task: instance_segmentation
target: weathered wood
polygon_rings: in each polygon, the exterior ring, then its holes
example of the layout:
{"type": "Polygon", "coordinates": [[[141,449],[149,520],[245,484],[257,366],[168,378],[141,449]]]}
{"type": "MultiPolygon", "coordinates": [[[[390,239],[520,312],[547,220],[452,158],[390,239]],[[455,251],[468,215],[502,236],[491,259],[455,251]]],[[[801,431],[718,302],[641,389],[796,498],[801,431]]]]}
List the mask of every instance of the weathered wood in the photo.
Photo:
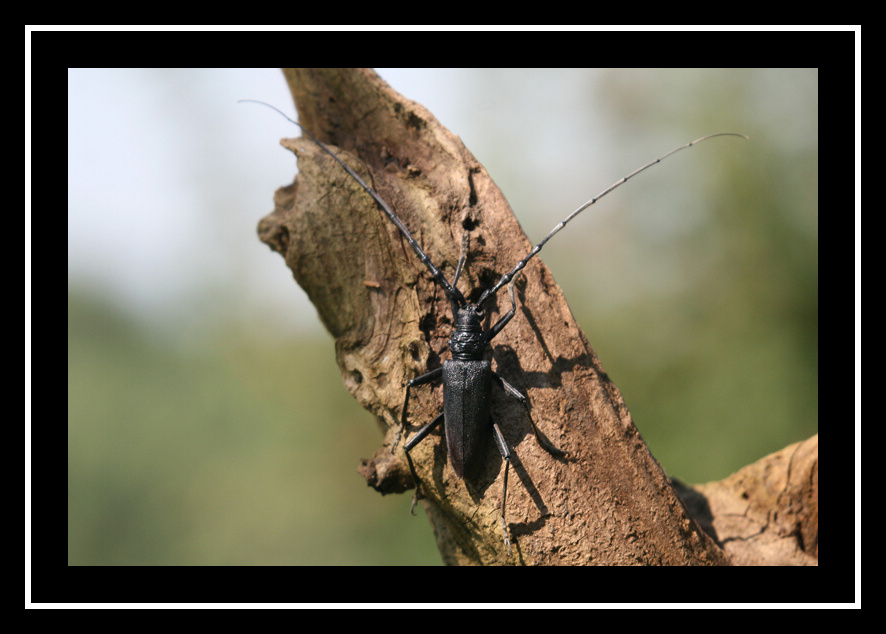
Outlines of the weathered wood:
{"type": "MultiPolygon", "coordinates": [[[[441,553],[448,564],[726,564],[727,556],[691,517],[637,431],[617,388],[610,382],[543,262],[535,257],[517,285],[517,315],[493,342],[493,368],[529,397],[535,422],[554,445],[570,453],[567,459],[555,459],[536,444],[523,408],[502,394],[494,394],[493,411],[515,455],[506,511],[515,552],[508,558],[498,523],[503,463],[491,442],[487,466],[476,482],[464,482],[453,475],[441,433],[435,432],[412,451],[441,553]]],[[[403,492],[412,486],[398,426],[407,381],[448,359],[447,342],[453,317],[447,299],[399,233],[355,181],[308,139],[287,139],[282,143],[298,155],[299,176],[293,185],[277,190],[275,211],[260,222],[260,238],[282,254],[336,342],[336,356],[346,388],[382,421],[385,441],[361,470],[371,485],[383,493],[403,492]]],[[[363,69],[285,69],[301,123],[322,141],[329,144],[386,199],[438,267],[452,280],[464,231],[471,233],[470,254],[459,287],[473,302],[532,248],[500,192],[470,152],[423,107],[400,96],[371,71],[363,69]]],[[[409,411],[409,437],[442,409],[440,386],[415,388],[409,411]]],[[[490,325],[509,307],[506,289],[485,304],[490,325]]]]}

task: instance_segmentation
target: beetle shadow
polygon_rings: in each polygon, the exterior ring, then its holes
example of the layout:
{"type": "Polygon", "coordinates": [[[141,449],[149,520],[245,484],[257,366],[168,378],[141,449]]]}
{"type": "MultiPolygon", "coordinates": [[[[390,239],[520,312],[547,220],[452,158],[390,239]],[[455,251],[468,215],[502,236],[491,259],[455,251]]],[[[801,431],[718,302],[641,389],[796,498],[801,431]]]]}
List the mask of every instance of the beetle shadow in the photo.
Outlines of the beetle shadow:
{"type": "MultiPolygon", "coordinates": [[[[597,376],[605,383],[610,381],[608,375],[599,365],[592,350],[587,350],[573,357],[555,356],[549,347],[546,335],[526,303],[526,290],[529,283],[525,274],[518,277],[515,286],[519,314],[533,332],[545,358],[550,363],[550,369],[545,372],[531,372],[524,369],[517,354],[510,346],[503,344],[493,346],[493,357],[496,361],[496,371],[504,378],[512,383],[519,390],[525,394],[527,388],[550,389],[557,389],[563,386],[563,375],[574,372],[579,367],[585,368],[597,376]]],[[[530,400],[530,411],[533,406],[530,400]]]]}
{"type": "MultiPolygon", "coordinates": [[[[594,363],[593,352],[584,352],[574,357],[553,356],[544,336],[532,314],[521,301],[521,309],[523,316],[534,332],[551,367],[546,372],[526,371],[516,351],[507,344],[494,345],[492,353],[495,371],[506,381],[526,397],[526,410],[515,398],[499,389],[493,389],[492,406],[492,418],[499,423],[511,452],[511,467],[538,511],[537,519],[524,522],[507,522],[512,536],[516,540],[519,536],[532,534],[544,525],[550,515],[550,511],[516,449],[523,442],[525,435],[533,435],[533,427],[527,416],[534,422],[539,434],[539,444],[557,448],[537,425],[545,420],[545,415],[536,409],[528,392],[530,388],[556,390],[562,387],[564,374],[570,374],[580,367],[587,367],[604,381],[609,379],[594,363]]],[[[574,459],[567,455],[552,455],[548,450],[549,458],[565,463],[574,459]]],[[[495,462],[490,453],[488,460],[499,469],[502,458],[495,462]]],[[[500,455],[493,446],[489,451],[495,451],[495,455],[500,455]]],[[[508,487],[515,486],[513,481],[508,487]]]]}
{"type": "MultiPolygon", "coordinates": [[[[511,469],[512,475],[516,475],[523,487],[529,494],[534,504],[543,516],[548,515],[548,508],[516,450],[509,441],[511,469]]],[[[504,459],[499,455],[498,459],[488,461],[493,467],[478,479],[483,483],[470,482],[469,491],[473,499],[477,502],[486,495],[489,488],[497,481],[504,459]]],[[[513,488],[514,482],[510,481],[508,487],[509,491],[513,488]]],[[[497,452],[493,447],[489,450],[497,452]]]]}

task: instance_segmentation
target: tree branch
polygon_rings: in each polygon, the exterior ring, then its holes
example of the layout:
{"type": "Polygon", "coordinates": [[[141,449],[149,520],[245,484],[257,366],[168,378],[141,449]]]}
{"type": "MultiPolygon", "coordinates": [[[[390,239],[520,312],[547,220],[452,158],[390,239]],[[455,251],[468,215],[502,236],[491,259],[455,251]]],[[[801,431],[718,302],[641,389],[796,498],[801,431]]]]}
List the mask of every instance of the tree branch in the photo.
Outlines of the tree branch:
{"type": "MultiPolygon", "coordinates": [[[[508,489],[507,517],[515,552],[509,557],[502,541],[499,523],[503,463],[491,442],[486,467],[474,483],[457,479],[448,463],[445,439],[437,430],[411,451],[426,499],[422,502],[433,524],[444,562],[464,564],[726,564],[729,557],[693,519],[637,431],[617,388],[610,382],[544,264],[537,257],[529,263],[517,285],[517,315],[493,342],[493,368],[528,396],[536,424],[554,445],[569,452],[568,459],[555,459],[536,443],[524,410],[495,389],[492,413],[514,450],[513,473],[508,489]]],[[[295,183],[276,192],[276,209],[259,224],[261,239],[282,254],[336,342],[336,355],[346,388],[379,419],[386,431],[383,444],[361,469],[370,485],[385,494],[413,488],[398,427],[407,381],[450,358],[447,345],[453,319],[447,298],[389,220],[351,177],[308,139],[287,139],[281,143],[298,155],[299,173],[295,183]]],[[[338,152],[388,202],[434,262],[452,280],[464,232],[470,234],[470,253],[458,287],[474,302],[532,248],[496,186],[470,152],[423,107],[400,96],[371,71],[363,69],[285,69],[302,125],[338,152]]],[[[442,410],[441,387],[416,387],[410,400],[408,437],[442,410]]],[[[510,307],[505,290],[485,304],[489,325],[510,307]]]]}

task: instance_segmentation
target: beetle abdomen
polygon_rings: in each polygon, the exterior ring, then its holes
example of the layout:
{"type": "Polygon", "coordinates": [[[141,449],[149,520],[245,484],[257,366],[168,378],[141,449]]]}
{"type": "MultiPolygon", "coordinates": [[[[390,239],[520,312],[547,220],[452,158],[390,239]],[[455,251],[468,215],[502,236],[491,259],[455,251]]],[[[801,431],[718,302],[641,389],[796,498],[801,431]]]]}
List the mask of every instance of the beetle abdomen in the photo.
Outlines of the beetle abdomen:
{"type": "Polygon", "coordinates": [[[479,471],[483,464],[486,443],[490,435],[490,397],[492,377],[491,362],[487,360],[446,360],[443,364],[444,408],[444,420],[449,454],[453,469],[459,477],[472,479],[479,471]]]}

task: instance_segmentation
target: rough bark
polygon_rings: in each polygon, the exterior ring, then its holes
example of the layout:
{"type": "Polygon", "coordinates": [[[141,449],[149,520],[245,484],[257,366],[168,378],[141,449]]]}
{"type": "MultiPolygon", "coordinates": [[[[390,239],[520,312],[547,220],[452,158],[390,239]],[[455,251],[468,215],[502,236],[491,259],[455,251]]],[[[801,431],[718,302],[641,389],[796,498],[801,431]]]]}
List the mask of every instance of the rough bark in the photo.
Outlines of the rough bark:
{"type": "Polygon", "coordinates": [[[818,565],[818,434],[807,440],[793,444],[742,469],[723,480],[689,487],[675,481],[675,487],[691,513],[707,533],[713,536],[735,565],[818,565]]]}
{"type": "MultiPolygon", "coordinates": [[[[493,368],[528,396],[536,424],[553,444],[569,453],[567,458],[554,458],[537,444],[523,408],[494,389],[492,414],[515,451],[508,489],[507,518],[514,549],[509,557],[498,521],[504,463],[491,442],[486,466],[476,481],[464,482],[453,474],[441,431],[435,431],[411,452],[426,497],[423,501],[445,562],[452,564],[619,564],[720,565],[730,563],[728,554],[695,521],[640,436],[617,388],[610,382],[543,262],[535,257],[517,285],[517,314],[493,342],[493,368]]],[[[382,445],[361,469],[369,484],[384,494],[412,489],[399,423],[407,381],[449,358],[447,343],[453,318],[448,300],[394,226],[352,178],[308,139],[283,139],[282,143],[299,157],[297,181],[275,193],[276,210],[259,223],[260,239],[282,254],[336,342],[336,355],[346,388],[378,418],[386,434],[382,445]]],[[[464,232],[470,234],[470,253],[459,287],[473,302],[532,248],[497,187],[469,151],[424,108],[396,93],[371,71],[362,69],[285,69],[302,125],[337,151],[389,203],[433,261],[452,280],[464,232]]],[[[440,385],[413,389],[409,407],[409,436],[443,409],[440,385]]],[[[510,307],[505,288],[485,305],[489,325],[510,307]]]]}

